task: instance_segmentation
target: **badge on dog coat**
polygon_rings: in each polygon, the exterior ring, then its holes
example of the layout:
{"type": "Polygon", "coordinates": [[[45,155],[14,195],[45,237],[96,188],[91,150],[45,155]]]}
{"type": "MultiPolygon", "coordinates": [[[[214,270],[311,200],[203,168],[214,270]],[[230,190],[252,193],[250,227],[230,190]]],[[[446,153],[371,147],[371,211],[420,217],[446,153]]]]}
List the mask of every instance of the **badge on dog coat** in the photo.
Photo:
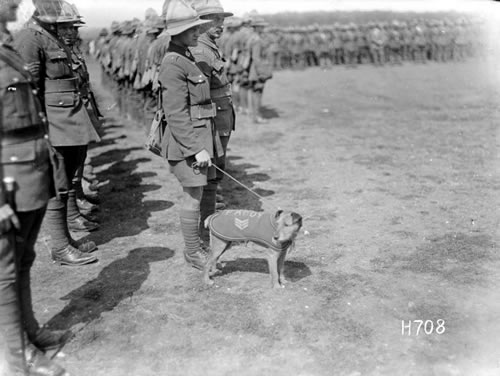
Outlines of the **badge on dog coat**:
{"type": "Polygon", "coordinates": [[[245,210],[224,210],[210,216],[207,220],[207,226],[213,235],[222,240],[234,242],[245,242],[252,241],[263,246],[271,248],[277,251],[280,251],[287,248],[291,242],[287,242],[280,244],[276,242],[273,238],[277,229],[276,220],[274,216],[270,213],[245,210]]]}

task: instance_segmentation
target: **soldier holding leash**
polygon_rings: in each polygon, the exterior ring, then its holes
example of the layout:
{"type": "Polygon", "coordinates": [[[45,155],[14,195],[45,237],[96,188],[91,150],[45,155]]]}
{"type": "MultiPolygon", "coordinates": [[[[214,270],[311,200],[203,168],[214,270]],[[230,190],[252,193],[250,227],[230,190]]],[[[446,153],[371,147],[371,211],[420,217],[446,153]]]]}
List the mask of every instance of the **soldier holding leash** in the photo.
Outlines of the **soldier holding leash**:
{"type": "MultiPolygon", "coordinates": [[[[227,147],[231,134],[235,127],[235,113],[233,105],[231,85],[227,75],[227,65],[215,41],[220,38],[224,29],[224,19],[233,15],[233,13],[225,12],[218,0],[198,0],[193,4],[200,18],[212,21],[211,23],[202,26],[206,31],[200,36],[197,46],[190,49],[199,67],[208,79],[210,86],[210,97],[216,108],[216,115],[214,119],[215,127],[215,137],[219,137],[223,150],[223,154],[215,160],[215,164],[221,169],[225,169],[227,147]]],[[[200,211],[200,231],[201,239],[207,246],[209,241],[209,232],[204,227],[204,220],[216,211],[216,193],[218,185],[223,179],[223,172],[217,171],[215,179],[210,179],[203,190],[200,211]]]]}
{"type": "Polygon", "coordinates": [[[212,166],[212,158],[223,154],[216,152],[213,125],[213,120],[216,114],[216,108],[211,99],[210,85],[208,79],[198,67],[189,47],[196,47],[200,33],[199,26],[211,22],[200,19],[195,9],[183,0],[166,0],[164,7],[166,18],[166,32],[172,37],[169,46],[160,68],[159,79],[162,104],[167,124],[164,137],[166,141],[167,158],[171,172],[176,176],[183,189],[183,196],[180,213],[181,229],[185,244],[184,257],[187,263],[198,269],[202,269],[206,260],[200,244],[199,228],[200,208],[204,186],[215,177],[215,170],[212,166]]]}

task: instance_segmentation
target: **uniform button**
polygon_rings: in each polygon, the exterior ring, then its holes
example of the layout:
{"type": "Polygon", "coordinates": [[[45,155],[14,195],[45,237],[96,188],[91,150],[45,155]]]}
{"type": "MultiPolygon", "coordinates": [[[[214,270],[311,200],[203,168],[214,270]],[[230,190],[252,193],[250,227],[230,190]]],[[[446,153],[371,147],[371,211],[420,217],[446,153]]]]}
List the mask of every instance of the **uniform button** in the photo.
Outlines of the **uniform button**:
{"type": "Polygon", "coordinates": [[[15,77],[14,77],[12,81],[16,83],[19,82],[19,78],[15,77]]]}
{"type": "Polygon", "coordinates": [[[217,107],[217,110],[221,110],[221,107],[217,107]]]}
{"type": "Polygon", "coordinates": [[[13,162],[14,162],[18,161],[18,157],[14,156],[12,156],[11,158],[10,156],[10,161],[13,162]]]}
{"type": "Polygon", "coordinates": [[[38,94],[38,90],[37,89],[33,89],[32,92],[35,96],[36,95],[38,94]]]}
{"type": "Polygon", "coordinates": [[[59,105],[63,105],[65,103],[63,101],[59,101],[58,103],[59,105]]]}
{"type": "Polygon", "coordinates": [[[43,138],[48,140],[49,138],[50,137],[46,134],[43,136],[45,137],[43,138]]]}

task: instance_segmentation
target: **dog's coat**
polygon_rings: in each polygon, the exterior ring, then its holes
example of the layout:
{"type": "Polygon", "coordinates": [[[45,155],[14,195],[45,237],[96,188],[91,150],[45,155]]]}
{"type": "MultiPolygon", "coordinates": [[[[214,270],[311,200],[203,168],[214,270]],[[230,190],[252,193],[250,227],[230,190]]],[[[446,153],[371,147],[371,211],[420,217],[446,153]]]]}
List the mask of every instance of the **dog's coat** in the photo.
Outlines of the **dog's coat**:
{"type": "Polygon", "coordinates": [[[207,220],[207,226],[213,235],[222,240],[234,242],[246,242],[251,241],[263,246],[271,248],[278,252],[290,247],[291,241],[280,244],[272,240],[277,228],[277,222],[273,214],[263,212],[259,212],[244,210],[224,210],[210,216],[207,220]]]}

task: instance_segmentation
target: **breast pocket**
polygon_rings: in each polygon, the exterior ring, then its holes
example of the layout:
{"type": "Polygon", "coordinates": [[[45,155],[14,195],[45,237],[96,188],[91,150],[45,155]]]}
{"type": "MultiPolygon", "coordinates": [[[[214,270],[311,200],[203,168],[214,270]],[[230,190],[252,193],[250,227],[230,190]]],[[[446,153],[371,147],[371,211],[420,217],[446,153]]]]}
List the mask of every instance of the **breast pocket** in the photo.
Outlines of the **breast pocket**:
{"type": "Polygon", "coordinates": [[[1,156],[3,164],[30,164],[39,169],[45,169],[48,162],[49,156],[47,142],[44,138],[40,138],[38,139],[18,144],[6,145],[2,145],[1,156]]]}
{"type": "Polygon", "coordinates": [[[209,86],[207,80],[205,76],[201,74],[197,75],[191,75],[187,76],[188,89],[190,98],[190,104],[193,105],[204,103],[210,100],[210,93],[209,86]]]}
{"type": "Polygon", "coordinates": [[[38,110],[35,104],[31,86],[29,83],[17,82],[8,86],[3,89],[3,95],[1,99],[3,108],[2,115],[3,131],[9,131],[29,127],[40,122],[36,117],[38,114],[38,110]]]}
{"type": "Polygon", "coordinates": [[[47,52],[47,59],[46,64],[47,76],[53,78],[58,78],[67,76],[72,75],[72,68],[71,63],[68,59],[66,53],[62,50],[58,50],[56,51],[51,51],[47,52]]]}

